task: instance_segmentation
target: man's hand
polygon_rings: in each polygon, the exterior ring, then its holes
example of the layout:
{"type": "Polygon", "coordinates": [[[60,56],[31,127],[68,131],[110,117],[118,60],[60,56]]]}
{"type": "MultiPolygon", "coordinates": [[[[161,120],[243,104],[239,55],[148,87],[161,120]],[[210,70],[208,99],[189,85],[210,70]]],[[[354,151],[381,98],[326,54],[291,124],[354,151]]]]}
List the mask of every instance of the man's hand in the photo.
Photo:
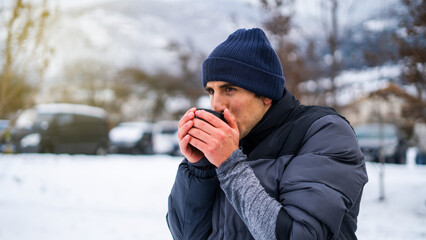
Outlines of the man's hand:
{"type": "Polygon", "coordinates": [[[203,153],[210,162],[218,168],[221,164],[228,159],[231,154],[239,147],[239,131],[237,126],[235,117],[231,114],[229,110],[225,108],[224,114],[227,124],[212,114],[202,110],[192,112],[201,119],[196,119],[192,118],[193,126],[186,132],[190,135],[189,144],[191,145],[203,153]]]}
{"type": "Polygon", "coordinates": [[[192,109],[188,110],[178,123],[178,135],[177,133],[179,144],[180,150],[181,152],[189,162],[194,163],[200,161],[204,155],[202,152],[189,144],[192,138],[189,134],[188,136],[188,131],[193,127],[196,108],[190,108],[192,109]]]}

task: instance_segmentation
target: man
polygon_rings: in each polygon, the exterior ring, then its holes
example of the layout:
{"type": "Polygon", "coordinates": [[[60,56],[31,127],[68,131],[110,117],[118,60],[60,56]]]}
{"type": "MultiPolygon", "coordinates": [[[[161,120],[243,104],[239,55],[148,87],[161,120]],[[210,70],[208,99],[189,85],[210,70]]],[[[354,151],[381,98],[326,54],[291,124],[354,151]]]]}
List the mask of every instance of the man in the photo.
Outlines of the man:
{"type": "Polygon", "coordinates": [[[180,149],[185,158],[179,167],[174,185],[170,195],[167,219],[172,235],[176,239],[354,239],[362,190],[367,178],[364,161],[354,133],[347,121],[330,108],[302,106],[285,88],[281,64],[263,31],[259,29],[240,29],[229,36],[227,40],[220,44],[203,63],[203,84],[210,97],[212,110],[224,113],[226,123],[206,111],[191,108],[180,120],[178,134],[180,149]]]}

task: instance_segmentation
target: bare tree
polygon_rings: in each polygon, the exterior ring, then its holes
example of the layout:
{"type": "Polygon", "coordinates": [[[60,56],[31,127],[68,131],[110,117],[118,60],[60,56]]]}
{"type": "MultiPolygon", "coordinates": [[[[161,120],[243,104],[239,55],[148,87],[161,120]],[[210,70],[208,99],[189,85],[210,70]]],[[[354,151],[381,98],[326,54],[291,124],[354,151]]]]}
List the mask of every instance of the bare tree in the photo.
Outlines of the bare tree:
{"type": "Polygon", "coordinates": [[[173,41],[169,43],[168,49],[176,54],[179,62],[180,72],[179,76],[174,80],[178,82],[178,89],[173,89],[179,91],[187,97],[190,101],[192,106],[196,106],[196,102],[203,93],[201,83],[201,64],[205,56],[195,49],[190,40],[186,42],[190,44],[183,45],[176,41],[173,41]]]}
{"type": "MultiPolygon", "coordinates": [[[[19,109],[27,107],[33,103],[35,96],[43,83],[44,75],[49,63],[49,59],[53,51],[46,40],[47,37],[46,30],[55,18],[55,11],[49,9],[48,0],[44,0],[39,6],[22,0],[16,0],[14,6],[10,9],[10,16],[5,23],[1,23],[6,28],[6,36],[2,56],[4,57],[3,64],[0,74],[0,117],[7,117],[7,115],[19,109]]],[[[1,9],[4,14],[9,11],[9,9],[1,9]]]]}
{"type": "Polygon", "coordinates": [[[49,90],[49,95],[50,101],[83,104],[100,107],[108,111],[111,122],[118,122],[124,120],[131,120],[122,115],[121,111],[122,107],[130,98],[134,94],[142,95],[140,90],[142,86],[135,82],[135,79],[144,79],[148,76],[140,70],[135,73],[132,69],[128,69],[120,71],[107,63],[96,59],[88,58],[80,59],[72,63],[65,66],[63,72],[63,77],[55,82],[49,90]]]}
{"type": "Polygon", "coordinates": [[[402,78],[408,83],[414,85],[417,91],[417,95],[420,101],[424,101],[426,94],[426,46],[425,42],[426,32],[426,1],[422,0],[401,0],[403,7],[404,5],[405,11],[400,15],[399,26],[401,29],[400,34],[395,34],[395,39],[399,47],[399,54],[403,66],[402,69],[402,78]]]}
{"type": "Polygon", "coordinates": [[[328,77],[330,80],[331,86],[327,94],[326,98],[330,100],[326,104],[337,108],[336,95],[337,90],[335,80],[338,75],[340,71],[340,60],[337,55],[337,53],[339,46],[339,36],[338,13],[338,0],[322,0],[322,6],[324,13],[324,29],[326,29],[326,36],[329,53],[330,58],[328,64],[329,64],[328,77]]]}
{"type": "Polygon", "coordinates": [[[301,61],[299,49],[298,46],[288,37],[293,26],[292,24],[292,20],[294,4],[294,0],[288,0],[284,1],[280,0],[275,0],[271,1],[265,0],[261,0],[263,7],[267,12],[270,17],[264,21],[263,25],[270,34],[273,41],[276,41],[277,46],[276,48],[277,54],[280,58],[286,80],[286,88],[290,90],[297,98],[301,97],[298,91],[298,85],[305,79],[298,74],[302,72],[298,70],[302,67],[303,61],[301,61]]]}
{"type": "Polygon", "coordinates": [[[115,93],[119,93],[122,94],[122,100],[120,101],[121,107],[129,103],[128,101],[132,98],[136,98],[138,103],[146,103],[144,104],[136,104],[139,106],[134,111],[141,114],[137,118],[143,118],[150,121],[156,121],[167,117],[168,113],[166,113],[166,103],[168,98],[181,94],[184,90],[183,86],[180,83],[178,78],[165,72],[161,72],[151,75],[138,68],[126,68],[120,71],[119,71],[115,79],[118,88],[115,88],[115,93]]]}
{"type": "Polygon", "coordinates": [[[265,28],[271,36],[272,41],[277,45],[276,50],[281,62],[286,80],[286,88],[301,101],[303,101],[305,97],[312,98],[300,90],[300,84],[308,80],[321,77],[319,65],[320,63],[316,50],[316,45],[314,39],[304,39],[308,43],[305,51],[301,48],[300,44],[296,43],[290,36],[291,30],[295,28],[292,21],[295,5],[294,7],[295,0],[277,0],[271,1],[265,0],[261,0],[262,5],[269,16],[263,24],[265,28]]]}
{"type": "Polygon", "coordinates": [[[71,65],[65,66],[64,72],[65,72],[64,87],[70,92],[66,95],[74,96],[74,101],[80,101],[93,106],[106,107],[112,100],[112,95],[107,93],[112,89],[113,85],[112,81],[114,72],[113,68],[108,64],[92,59],[81,59],[71,65]]]}

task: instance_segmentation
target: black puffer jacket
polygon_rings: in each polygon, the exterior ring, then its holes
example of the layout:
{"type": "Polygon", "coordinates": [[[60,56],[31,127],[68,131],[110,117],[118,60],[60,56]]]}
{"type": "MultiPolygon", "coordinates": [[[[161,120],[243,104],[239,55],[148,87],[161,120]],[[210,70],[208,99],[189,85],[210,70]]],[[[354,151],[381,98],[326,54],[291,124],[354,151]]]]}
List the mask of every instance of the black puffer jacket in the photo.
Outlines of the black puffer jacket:
{"type": "MultiPolygon", "coordinates": [[[[277,233],[282,228],[287,228],[285,238],[294,239],[355,239],[356,224],[363,187],[367,181],[367,176],[364,161],[354,133],[347,121],[329,108],[302,105],[287,91],[281,100],[274,104],[255,128],[241,142],[241,147],[251,168],[268,194],[282,204],[285,214],[280,214],[277,219],[277,233]]],[[[248,229],[224,194],[218,181],[215,168],[205,159],[194,165],[184,160],[179,167],[175,183],[169,198],[168,225],[175,239],[253,239],[248,229]]]]}

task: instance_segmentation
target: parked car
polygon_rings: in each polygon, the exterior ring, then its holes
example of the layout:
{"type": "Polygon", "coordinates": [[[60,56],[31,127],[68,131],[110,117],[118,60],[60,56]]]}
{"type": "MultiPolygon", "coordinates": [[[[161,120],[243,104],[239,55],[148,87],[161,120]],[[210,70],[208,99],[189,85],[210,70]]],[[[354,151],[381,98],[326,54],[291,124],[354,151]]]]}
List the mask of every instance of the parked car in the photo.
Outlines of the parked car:
{"type": "Polygon", "coordinates": [[[180,155],[180,152],[177,138],[178,122],[176,121],[160,121],[154,124],[153,139],[154,153],[159,154],[180,155]]]}
{"type": "Polygon", "coordinates": [[[153,149],[152,130],[153,126],[151,123],[141,122],[122,122],[115,127],[109,132],[110,148],[110,153],[140,154],[153,154],[153,149]]]}
{"type": "Polygon", "coordinates": [[[20,114],[12,131],[12,140],[15,146],[17,152],[46,153],[90,154],[106,154],[108,150],[108,131],[107,114],[103,109],[86,105],[70,104],[63,104],[44,104],[38,105],[24,111],[20,114]]]}
{"type": "Polygon", "coordinates": [[[383,155],[385,163],[393,163],[406,164],[407,141],[406,140],[398,129],[396,125],[392,124],[369,123],[367,124],[359,125],[354,128],[358,139],[358,142],[367,162],[368,161],[379,162],[380,160],[380,149],[384,150],[383,151],[383,155]]]}

